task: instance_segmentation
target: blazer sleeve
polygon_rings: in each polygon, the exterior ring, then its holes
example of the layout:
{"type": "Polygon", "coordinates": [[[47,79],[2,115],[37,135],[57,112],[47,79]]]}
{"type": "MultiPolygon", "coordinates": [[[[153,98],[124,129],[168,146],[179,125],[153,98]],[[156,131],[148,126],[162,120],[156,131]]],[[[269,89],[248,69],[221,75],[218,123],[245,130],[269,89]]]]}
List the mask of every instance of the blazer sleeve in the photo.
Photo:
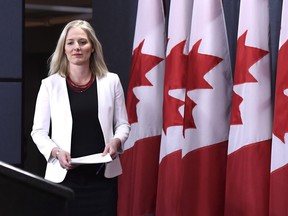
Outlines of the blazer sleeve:
{"type": "Polygon", "coordinates": [[[51,139],[49,135],[50,124],[50,120],[51,112],[50,107],[49,92],[46,86],[44,81],[42,80],[40,88],[38,93],[36,102],[35,109],[33,124],[31,135],[32,138],[39,150],[43,155],[48,162],[53,162],[54,158],[52,157],[51,156],[51,152],[53,148],[58,146],[51,140],[51,139]]]}
{"type": "Polygon", "coordinates": [[[114,138],[119,138],[121,141],[121,148],[119,149],[119,153],[123,152],[123,145],[126,140],[128,137],[130,130],[130,125],[128,122],[127,110],[126,109],[124,92],[119,78],[117,74],[116,76],[115,83],[115,110],[113,118],[114,128],[114,138]]]}

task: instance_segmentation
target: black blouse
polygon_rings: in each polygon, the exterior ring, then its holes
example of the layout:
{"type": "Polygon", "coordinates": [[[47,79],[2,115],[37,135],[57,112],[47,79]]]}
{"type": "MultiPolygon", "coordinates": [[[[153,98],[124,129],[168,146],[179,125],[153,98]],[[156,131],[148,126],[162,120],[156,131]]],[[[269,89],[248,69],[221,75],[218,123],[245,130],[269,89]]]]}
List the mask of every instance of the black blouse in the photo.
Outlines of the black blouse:
{"type": "Polygon", "coordinates": [[[98,117],[98,111],[97,88],[97,83],[95,79],[93,84],[84,92],[76,92],[67,84],[71,110],[73,122],[72,130],[71,153],[71,158],[84,156],[97,153],[103,152],[105,145],[103,133],[101,129],[100,123],[98,117]]]}

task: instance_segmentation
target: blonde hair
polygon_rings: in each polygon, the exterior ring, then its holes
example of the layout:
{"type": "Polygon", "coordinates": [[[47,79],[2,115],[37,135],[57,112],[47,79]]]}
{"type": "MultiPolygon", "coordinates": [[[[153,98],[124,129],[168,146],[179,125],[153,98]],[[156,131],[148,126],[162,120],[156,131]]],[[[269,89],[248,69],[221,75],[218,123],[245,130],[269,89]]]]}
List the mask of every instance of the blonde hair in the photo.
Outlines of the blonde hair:
{"type": "Polygon", "coordinates": [[[56,47],[54,52],[48,60],[49,66],[49,70],[48,74],[49,76],[53,74],[58,73],[63,77],[67,77],[68,73],[69,66],[67,57],[66,57],[64,49],[65,49],[65,45],[66,37],[68,32],[71,28],[78,27],[82,29],[87,35],[92,45],[92,49],[94,49],[94,53],[91,53],[90,60],[90,69],[92,73],[96,76],[101,77],[105,75],[108,71],[107,67],[104,60],[103,52],[102,47],[99,41],[96,36],[95,32],[92,27],[87,21],[79,20],[75,20],[68,23],[64,28],[60,36],[56,47]]]}

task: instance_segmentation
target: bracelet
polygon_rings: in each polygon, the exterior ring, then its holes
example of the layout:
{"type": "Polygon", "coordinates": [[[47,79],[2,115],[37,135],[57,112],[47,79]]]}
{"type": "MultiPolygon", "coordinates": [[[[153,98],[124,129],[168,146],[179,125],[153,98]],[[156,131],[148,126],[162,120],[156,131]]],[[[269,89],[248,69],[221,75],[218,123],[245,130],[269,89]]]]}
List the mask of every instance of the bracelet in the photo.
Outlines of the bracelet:
{"type": "Polygon", "coordinates": [[[56,152],[56,154],[55,158],[58,159],[58,156],[60,152],[60,148],[58,148],[56,152]]]}

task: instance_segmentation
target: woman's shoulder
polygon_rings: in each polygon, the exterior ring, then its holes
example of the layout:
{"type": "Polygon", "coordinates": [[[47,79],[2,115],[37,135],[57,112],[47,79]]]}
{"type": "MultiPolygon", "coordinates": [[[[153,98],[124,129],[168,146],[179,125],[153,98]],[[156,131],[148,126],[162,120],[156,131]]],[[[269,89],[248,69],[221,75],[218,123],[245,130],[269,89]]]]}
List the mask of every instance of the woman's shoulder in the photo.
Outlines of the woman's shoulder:
{"type": "Polygon", "coordinates": [[[51,75],[47,77],[42,80],[42,84],[46,86],[46,87],[50,89],[61,88],[64,86],[65,86],[65,81],[66,83],[65,79],[66,81],[65,77],[62,76],[58,74],[55,74],[51,75]]]}
{"type": "Polygon", "coordinates": [[[118,74],[114,72],[109,71],[105,74],[110,77],[115,77],[113,78],[118,77],[118,74]]]}
{"type": "Polygon", "coordinates": [[[119,78],[118,74],[117,74],[113,72],[108,72],[103,76],[98,79],[101,80],[111,80],[112,82],[112,80],[116,81],[120,79],[119,78]]]}
{"type": "Polygon", "coordinates": [[[53,82],[51,83],[56,82],[64,79],[66,79],[58,74],[54,74],[52,75],[51,75],[43,79],[43,82],[53,82]]]}

